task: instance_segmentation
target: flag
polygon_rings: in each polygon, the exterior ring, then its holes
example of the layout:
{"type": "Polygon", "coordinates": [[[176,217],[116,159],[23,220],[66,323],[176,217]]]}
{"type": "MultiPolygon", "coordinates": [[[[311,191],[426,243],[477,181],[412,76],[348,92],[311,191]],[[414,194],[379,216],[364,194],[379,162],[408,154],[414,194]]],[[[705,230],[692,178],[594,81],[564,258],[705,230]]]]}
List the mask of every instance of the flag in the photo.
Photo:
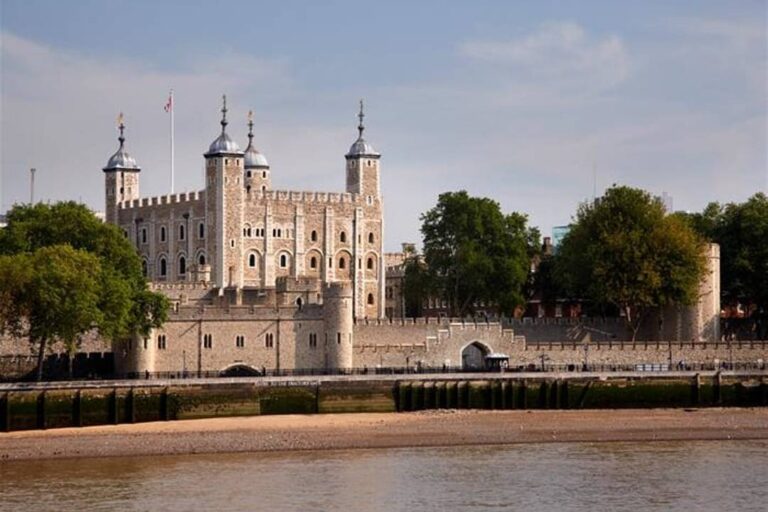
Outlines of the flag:
{"type": "Polygon", "coordinates": [[[165,106],[164,107],[164,111],[167,112],[171,112],[173,107],[173,99],[172,92],[169,96],[169,97],[165,106]]]}

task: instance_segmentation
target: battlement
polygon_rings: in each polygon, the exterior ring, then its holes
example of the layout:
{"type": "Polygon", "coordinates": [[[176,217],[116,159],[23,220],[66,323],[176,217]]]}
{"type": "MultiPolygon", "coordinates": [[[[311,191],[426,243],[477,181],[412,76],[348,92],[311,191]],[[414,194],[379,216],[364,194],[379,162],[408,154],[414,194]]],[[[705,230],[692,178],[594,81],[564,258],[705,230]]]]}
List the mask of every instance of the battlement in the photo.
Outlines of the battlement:
{"type": "Polygon", "coordinates": [[[184,192],[176,194],[169,194],[158,196],[140,198],[121,202],[118,206],[122,209],[127,209],[162,205],[187,203],[188,202],[205,200],[205,190],[199,190],[201,191],[184,192]]]}
{"type": "Polygon", "coordinates": [[[268,190],[264,191],[260,190],[251,190],[246,195],[246,201],[276,201],[298,203],[319,203],[342,204],[353,204],[359,202],[360,198],[359,194],[347,193],[322,192],[300,191],[268,190]]]}

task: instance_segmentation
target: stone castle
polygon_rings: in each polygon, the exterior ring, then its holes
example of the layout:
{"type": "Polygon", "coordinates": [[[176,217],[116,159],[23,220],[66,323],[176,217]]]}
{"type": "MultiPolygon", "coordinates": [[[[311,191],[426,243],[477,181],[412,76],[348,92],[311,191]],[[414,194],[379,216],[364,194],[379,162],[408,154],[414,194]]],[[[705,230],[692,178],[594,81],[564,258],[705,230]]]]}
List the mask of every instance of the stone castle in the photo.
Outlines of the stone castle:
{"type": "MultiPolygon", "coordinates": [[[[383,202],[380,190],[380,155],[364,138],[362,102],[357,137],[345,155],[346,192],[273,191],[270,164],[253,145],[253,122],[249,115],[248,145],[243,152],[227,132],[227,106],[223,102],[220,133],[205,153],[205,188],[195,192],[148,198],[140,198],[140,168],[126,150],[123,123],[120,127],[119,148],[104,168],[107,222],[116,224],[136,247],[152,289],[166,294],[172,305],[168,321],[148,337],[116,342],[112,348],[117,375],[208,374],[261,374],[265,372],[303,372],[387,368],[483,368],[490,361],[507,361],[512,368],[551,365],[670,365],[685,361],[716,365],[725,362],[759,364],[768,356],[766,342],[730,343],[719,341],[719,246],[707,247],[709,270],[701,285],[699,304],[689,308],[673,308],[649,317],[640,335],[645,342],[627,342],[629,334],[621,319],[557,318],[528,318],[478,322],[443,318],[403,319],[402,283],[404,254],[383,253],[383,202]]],[[[0,354],[22,354],[17,341],[0,338],[0,354]]],[[[86,340],[84,352],[104,352],[97,338],[86,340]]],[[[21,364],[14,355],[2,364],[21,364]]]]}

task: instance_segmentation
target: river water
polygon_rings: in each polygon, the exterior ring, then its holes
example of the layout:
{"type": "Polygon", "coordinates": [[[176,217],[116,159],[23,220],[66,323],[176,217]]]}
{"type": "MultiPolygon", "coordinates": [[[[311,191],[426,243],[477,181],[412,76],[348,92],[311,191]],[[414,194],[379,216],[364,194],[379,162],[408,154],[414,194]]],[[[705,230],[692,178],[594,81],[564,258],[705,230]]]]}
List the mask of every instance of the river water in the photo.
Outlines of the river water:
{"type": "Polygon", "coordinates": [[[623,511],[768,511],[768,441],[731,441],[727,442],[590,443],[538,444],[498,446],[304,452],[269,454],[230,454],[12,462],[0,464],[0,511],[159,511],[163,510],[184,511],[399,511],[585,511],[600,510],[623,511]]]}

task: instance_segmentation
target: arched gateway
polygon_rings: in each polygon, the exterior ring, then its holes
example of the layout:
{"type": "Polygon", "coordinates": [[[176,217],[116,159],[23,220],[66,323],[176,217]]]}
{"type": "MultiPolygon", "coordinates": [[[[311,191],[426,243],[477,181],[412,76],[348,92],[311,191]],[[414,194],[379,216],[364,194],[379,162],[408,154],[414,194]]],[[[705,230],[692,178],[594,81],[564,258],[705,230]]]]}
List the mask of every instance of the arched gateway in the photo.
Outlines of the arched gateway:
{"type": "Polygon", "coordinates": [[[485,369],[485,357],[492,353],[491,348],[479,341],[473,341],[462,348],[461,353],[462,370],[481,370],[485,369]]]}

